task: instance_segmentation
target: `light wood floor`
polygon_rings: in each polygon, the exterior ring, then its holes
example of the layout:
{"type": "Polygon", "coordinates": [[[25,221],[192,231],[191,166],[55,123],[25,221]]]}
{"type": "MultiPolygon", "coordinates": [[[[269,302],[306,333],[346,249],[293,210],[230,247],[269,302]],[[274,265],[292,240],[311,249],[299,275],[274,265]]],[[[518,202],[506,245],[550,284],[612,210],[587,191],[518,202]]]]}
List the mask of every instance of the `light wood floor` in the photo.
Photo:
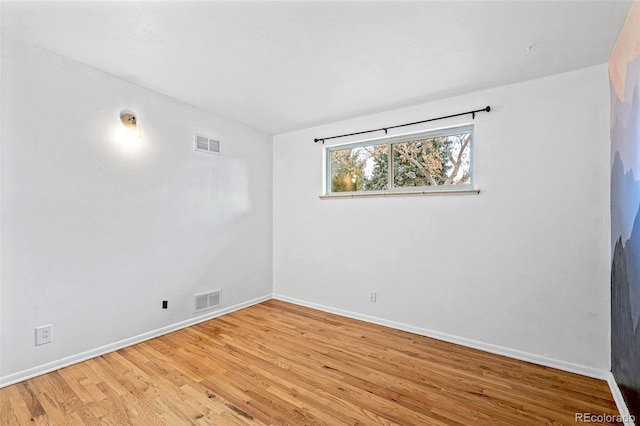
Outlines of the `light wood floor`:
{"type": "Polygon", "coordinates": [[[0,389],[0,423],[13,425],[42,424],[70,425],[111,424],[179,425],[190,424],[241,425],[248,424],[363,424],[437,425],[452,424],[506,424],[510,425],[575,424],[575,413],[618,414],[605,382],[515,360],[278,301],[272,300],[234,313],[14,385],[0,389]]]}

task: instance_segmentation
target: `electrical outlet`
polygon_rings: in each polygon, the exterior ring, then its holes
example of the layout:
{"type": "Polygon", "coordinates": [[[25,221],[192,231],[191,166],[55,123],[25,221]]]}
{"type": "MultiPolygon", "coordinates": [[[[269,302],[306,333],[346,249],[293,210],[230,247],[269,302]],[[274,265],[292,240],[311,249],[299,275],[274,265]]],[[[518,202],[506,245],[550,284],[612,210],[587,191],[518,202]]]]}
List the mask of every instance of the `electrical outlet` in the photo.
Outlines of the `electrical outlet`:
{"type": "Polygon", "coordinates": [[[36,343],[35,341],[36,346],[51,343],[52,339],[52,325],[44,325],[46,326],[37,327],[36,330],[36,343]]]}
{"type": "Polygon", "coordinates": [[[375,291],[370,291],[370,302],[374,302],[375,304],[377,297],[377,292],[375,291]]]}

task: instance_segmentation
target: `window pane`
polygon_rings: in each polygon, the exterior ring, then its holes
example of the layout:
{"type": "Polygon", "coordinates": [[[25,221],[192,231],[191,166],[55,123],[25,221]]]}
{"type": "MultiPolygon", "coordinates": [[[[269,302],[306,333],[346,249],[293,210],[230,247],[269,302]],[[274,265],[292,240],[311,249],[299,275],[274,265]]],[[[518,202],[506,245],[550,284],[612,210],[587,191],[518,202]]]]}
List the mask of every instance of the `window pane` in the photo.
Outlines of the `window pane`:
{"type": "Polygon", "coordinates": [[[330,151],[331,171],[331,192],[349,192],[371,190],[383,190],[388,188],[388,144],[382,144],[380,145],[374,145],[330,151]]]}
{"type": "Polygon", "coordinates": [[[470,154],[471,132],[465,132],[459,134],[419,139],[392,145],[393,161],[394,187],[405,187],[470,184],[470,154]]]}

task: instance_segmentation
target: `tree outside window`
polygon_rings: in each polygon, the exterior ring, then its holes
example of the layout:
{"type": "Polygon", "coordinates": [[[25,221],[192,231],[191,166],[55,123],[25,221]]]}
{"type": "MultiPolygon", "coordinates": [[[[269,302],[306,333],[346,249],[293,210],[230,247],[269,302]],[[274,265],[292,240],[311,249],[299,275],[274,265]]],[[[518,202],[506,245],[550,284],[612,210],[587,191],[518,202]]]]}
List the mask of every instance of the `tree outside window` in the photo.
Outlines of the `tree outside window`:
{"type": "Polygon", "coordinates": [[[427,190],[439,187],[462,186],[471,186],[471,157],[473,133],[472,125],[443,131],[427,132],[405,136],[380,139],[371,144],[360,143],[336,147],[328,147],[328,153],[330,158],[328,187],[331,193],[369,191],[381,191],[423,188],[427,190]]]}

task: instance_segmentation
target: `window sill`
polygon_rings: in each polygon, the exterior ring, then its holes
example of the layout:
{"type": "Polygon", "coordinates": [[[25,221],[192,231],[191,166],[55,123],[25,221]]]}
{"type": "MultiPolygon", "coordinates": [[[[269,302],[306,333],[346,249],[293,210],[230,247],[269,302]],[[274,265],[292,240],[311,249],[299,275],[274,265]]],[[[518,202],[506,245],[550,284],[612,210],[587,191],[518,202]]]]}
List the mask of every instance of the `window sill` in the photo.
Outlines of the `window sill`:
{"type": "Polygon", "coordinates": [[[337,193],[318,196],[321,199],[331,199],[354,198],[388,197],[405,196],[453,195],[476,195],[480,193],[480,189],[442,189],[444,190],[420,191],[400,191],[368,192],[356,193],[352,192],[348,193],[337,193]]]}

